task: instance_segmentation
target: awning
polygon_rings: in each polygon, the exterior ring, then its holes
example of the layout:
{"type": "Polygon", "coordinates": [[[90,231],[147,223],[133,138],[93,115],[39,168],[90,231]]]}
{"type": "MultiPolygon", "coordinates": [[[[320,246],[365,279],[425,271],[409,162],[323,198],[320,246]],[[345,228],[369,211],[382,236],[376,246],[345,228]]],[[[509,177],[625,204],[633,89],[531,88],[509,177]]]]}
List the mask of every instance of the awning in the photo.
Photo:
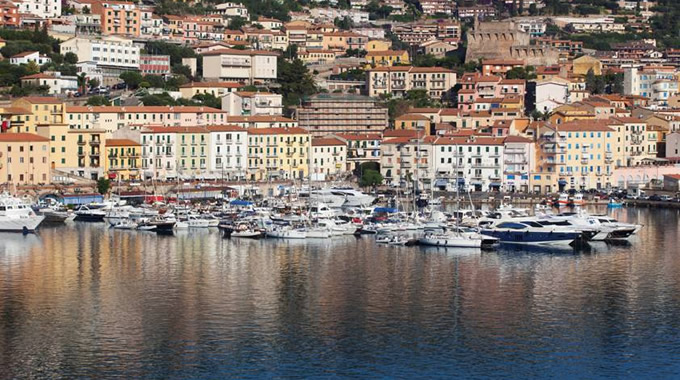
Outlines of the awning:
{"type": "Polygon", "coordinates": [[[515,178],[515,175],[513,175],[509,174],[508,176],[507,174],[507,179],[512,180],[516,179],[515,178]]]}
{"type": "Polygon", "coordinates": [[[448,180],[446,179],[437,179],[434,184],[434,186],[439,187],[446,186],[448,184],[448,180]]]}
{"type": "Polygon", "coordinates": [[[237,206],[248,206],[252,205],[252,202],[247,201],[243,200],[232,200],[230,203],[230,205],[237,206]]]}
{"type": "Polygon", "coordinates": [[[398,211],[398,209],[394,208],[381,207],[377,207],[372,211],[375,213],[397,213],[398,211]]]}
{"type": "Polygon", "coordinates": [[[463,178],[458,178],[458,182],[459,184],[463,184],[465,183],[465,179],[463,178]]]}
{"type": "Polygon", "coordinates": [[[480,181],[471,181],[471,183],[469,184],[474,185],[482,185],[482,182],[480,181]]]}
{"type": "Polygon", "coordinates": [[[567,185],[568,182],[565,180],[559,180],[558,183],[560,185],[567,185]]]}
{"type": "Polygon", "coordinates": [[[497,182],[493,182],[488,185],[491,187],[500,187],[501,185],[501,183],[497,182]]]}

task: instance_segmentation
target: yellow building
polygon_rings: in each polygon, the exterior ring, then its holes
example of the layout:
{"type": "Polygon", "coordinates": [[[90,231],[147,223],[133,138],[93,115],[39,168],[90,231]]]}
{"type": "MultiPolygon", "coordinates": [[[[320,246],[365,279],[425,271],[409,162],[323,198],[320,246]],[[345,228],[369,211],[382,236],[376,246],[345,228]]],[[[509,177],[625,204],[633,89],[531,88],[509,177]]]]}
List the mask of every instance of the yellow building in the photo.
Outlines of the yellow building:
{"type": "Polygon", "coordinates": [[[42,124],[60,124],[64,122],[65,118],[65,109],[64,102],[55,97],[23,97],[12,100],[12,107],[22,108],[31,115],[24,115],[24,122],[19,129],[13,131],[16,132],[37,133],[37,125],[42,124]]]}
{"type": "Polygon", "coordinates": [[[141,177],[140,168],[141,170],[141,144],[128,139],[110,139],[106,141],[106,152],[105,169],[110,179],[119,180],[133,180],[141,177]]]}
{"type": "Polygon", "coordinates": [[[394,125],[394,129],[409,130],[423,130],[429,133],[430,119],[422,114],[414,114],[405,114],[395,118],[394,125]]]}
{"type": "Polygon", "coordinates": [[[580,57],[573,60],[572,65],[572,71],[574,75],[581,75],[585,76],[591,69],[595,75],[602,75],[602,62],[594,57],[584,55],[580,57]]]}
{"type": "Polygon", "coordinates": [[[182,98],[189,99],[193,98],[196,94],[210,94],[216,97],[220,98],[228,93],[235,92],[244,87],[242,84],[235,82],[192,82],[187,84],[181,85],[179,89],[182,96],[182,98]]]}
{"type": "Polygon", "coordinates": [[[78,147],[75,140],[69,138],[69,124],[38,124],[36,127],[37,134],[50,140],[49,164],[52,169],[59,169],[67,167],[72,167],[77,165],[77,156],[76,154],[78,147]]]}
{"type": "Polygon", "coordinates": [[[288,179],[298,178],[302,179],[308,176],[308,168],[311,140],[309,132],[302,128],[260,128],[248,130],[249,145],[248,150],[248,172],[251,180],[288,179]]]}
{"type": "Polygon", "coordinates": [[[0,170],[0,182],[6,185],[33,184],[33,185],[50,183],[50,170],[48,161],[49,153],[49,140],[41,136],[35,134],[23,133],[4,133],[0,135],[0,170]]]}
{"type": "Polygon", "coordinates": [[[392,66],[397,64],[401,64],[406,65],[410,63],[409,58],[408,52],[404,50],[392,51],[394,50],[387,50],[385,51],[372,51],[368,52],[365,58],[369,64],[373,67],[384,66],[392,66]]]}
{"type": "Polygon", "coordinates": [[[595,119],[596,115],[592,112],[588,110],[575,106],[569,105],[566,105],[555,108],[549,118],[549,121],[553,124],[561,124],[572,121],[577,120],[586,120],[595,119]]]}
{"type": "Polygon", "coordinates": [[[582,190],[593,189],[603,189],[613,185],[612,177],[615,166],[613,158],[616,138],[616,131],[608,126],[607,120],[578,120],[558,125],[552,125],[546,124],[539,128],[537,144],[537,171],[533,177],[535,191],[536,185],[540,185],[540,190],[546,192],[555,192],[570,189],[582,190]]]}
{"type": "Polygon", "coordinates": [[[71,129],[68,124],[40,124],[36,127],[39,135],[50,140],[49,157],[49,163],[51,168],[61,172],[95,180],[104,174],[104,168],[101,148],[105,142],[107,134],[104,131],[96,129],[71,129]]]}
{"type": "Polygon", "coordinates": [[[392,44],[390,40],[371,40],[366,43],[364,49],[368,52],[383,51],[387,51],[391,49],[392,44]]]}

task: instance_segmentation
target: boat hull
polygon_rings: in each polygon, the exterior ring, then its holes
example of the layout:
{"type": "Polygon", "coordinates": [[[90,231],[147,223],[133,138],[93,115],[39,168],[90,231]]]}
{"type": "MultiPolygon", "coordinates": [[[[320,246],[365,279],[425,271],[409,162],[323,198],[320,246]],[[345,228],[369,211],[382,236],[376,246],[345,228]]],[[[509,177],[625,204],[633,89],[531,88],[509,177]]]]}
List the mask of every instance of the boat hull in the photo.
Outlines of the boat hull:
{"type": "Polygon", "coordinates": [[[569,245],[581,237],[581,233],[574,232],[532,231],[482,229],[481,234],[497,238],[501,244],[535,245],[544,245],[548,246],[557,245],[569,245]]]}

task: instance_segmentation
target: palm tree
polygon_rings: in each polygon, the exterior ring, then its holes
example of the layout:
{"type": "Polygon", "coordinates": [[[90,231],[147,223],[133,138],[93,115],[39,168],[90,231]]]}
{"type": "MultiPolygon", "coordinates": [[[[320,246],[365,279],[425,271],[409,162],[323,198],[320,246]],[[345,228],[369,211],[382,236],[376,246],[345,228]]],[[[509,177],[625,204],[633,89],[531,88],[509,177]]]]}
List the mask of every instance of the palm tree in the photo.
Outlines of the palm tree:
{"type": "Polygon", "coordinates": [[[79,90],[82,93],[86,92],[84,91],[87,83],[87,78],[85,73],[82,73],[77,76],[77,82],[79,90]]]}

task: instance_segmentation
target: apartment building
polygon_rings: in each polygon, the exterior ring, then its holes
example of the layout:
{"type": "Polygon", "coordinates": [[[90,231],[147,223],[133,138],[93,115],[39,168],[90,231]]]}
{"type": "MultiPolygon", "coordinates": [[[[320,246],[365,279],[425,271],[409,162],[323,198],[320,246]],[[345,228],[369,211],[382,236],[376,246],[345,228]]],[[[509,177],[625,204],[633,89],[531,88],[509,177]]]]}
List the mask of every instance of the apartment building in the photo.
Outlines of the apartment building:
{"type": "Polygon", "coordinates": [[[0,4],[0,26],[5,27],[17,27],[21,25],[21,18],[19,12],[19,7],[8,0],[3,0],[0,4]]]}
{"type": "Polygon", "coordinates": [[[40,18],[55,18],[61,16],[62,12],[62,2],[58,0],[25,0],[12,3],[19,8],[17,13],[27,15],[34,15],[40,18]]]}
{"type": "Polygon", "coordinates": [[[95,2],[91,3],[92,9],[92,13],[101,15],[101,30],[103,35],[120,35],[137,37],[140,36],[141,24],[141,12],[137,4],[129,2],[115,1],[105,1],[101,2],[95,2]]]}
{"type": "Polygon", "coordinates": [[[500,59],[487,59],[482,61],[482,76],[500,76],[504,77],[507,72],[514,68],[520,68],[525,66],[524,60],[500,59]]]}
{"type": "Polygon", "coordinates": [[[299,126],[306,129],[315,136],[337,133],[365,133],[370,132],[381,133],[388,125],[388,109],[378,105],[376,100],[366,96],[347,94],[318,94],[304,99],[301,106],[297,110],[297,118],[299,126]]]}
{"type": "Polygon", "coordinates": [[[641,164],[644,159],[653,158],[657,157],[657,133],[649,130],[646,121],[635,117],[613,117],[605,121],[608,127],[615,131],[615,135],[611,142],[611,148],[610,150],[613,154],[613,160],[617,167],[622,166],[636,166],[641,164]]]}
{"type": "Polygon", "coordinates": [[[144,178],[154,178],[164,180],[177,178],[178,173],[177,170],[178,163],[177,148],[177,133],[185,130],[184,127],[146,126],[139,130],[142,149],[142,168],[144,172],[144,178]]]}
{"type": "Polygon", "coordinates": [[[637,95],[649,98],[652,105],[659,106],[668,106],[668,99],[679,92],[678,84],[680,80],[680,75],[674,66],[646,66],[641,69],[635,68],[626,68],[624,71],[624,95],[637,95]]]}
{"type": "Polygon", "coordinates": [[[313,180],[321,181],[326,180],[339,175],[346,171],[347,146],[345,142],[335,137],[316,137],[312,139],[311,148],[312,150],[310,168],[313,180]]]}
{"type": "Polygon", "coordinates": [[[504,162],[505,138],[500,137],[480,136],[466,136],[440,137],[433,141],[433,171],[438,179],[446,179],[447,183],[457,186],[464,191],[499,191],[502,186],[504,162]]]}
{"type": "Polygon", "coordinates": [[[534,191],[550,192],[563,191],[567,189],[583,190],[596,188],[601,190],[612,186],[612,174],[615,167],[614,161],[616,136],[617,132],[608,126],[607,120],[578,120],[557,125],[545,124],[538,129],[536,171],[533,176],[532,185],[534,191]]]}
{"type": "Polygon", "coordinates": [[[409,55],[407,51],[403,50],[386,50],[382,51],[370,51],[366,54],[365,58],[369,64],[373,67],[401,65],[402,64],[409,64],[409,55]]]}
{"type": "Polygon", "coordinates": [[[39,66],[51,62],[51,60],[48,56],[40,54],[38,51],[25,51],[27,52],[22,52],[10,57],[10,63],[16,65],[29,64],[27,63],[33,62],[39,66]]]}
{"type": "Polygon", "coordinates": [[[367,83],[369,96],[376,97],[382,94],[391,94],[398,97],[403,96],[410,90],[419,89],[426,90],[431,98],[439,99],[447,93],[456,83],[456,74],[451,70],[439,67],[422,67],[399,66],[395,67],[383,67],[372,69],[367,71],[367,83]]]}
{"type": "Polygon", "coordinates": [[[237,91],[245,86],[243,84],[236,82],[191,82],[180,86],[179,90],[183,98],[190,99],[199,94],[209,94],[219,98],[236,91],[237,91]]]}
{"type": "Polygon", "coordinates": [[[12,107],[24,110],[26,113],[19,116],[19,119],[23,118],[23,123],[19,122],[16,123],[17,128],[12,131],[37,134],[37,126],[41,124],[60,124],[64,122],[65,118],[65,109],[63,101],[55,97],[24,97],[22,98],[17,98],[12,101],[12,107]]]}
{"type": "Polygon", "coordinates": [[[248,171],[250,180],[297,179],[305,179],[309,174],[309,168],[308,163],[311,145],[311,136],[307,130],[300,128],[257,128],[248,130],[248,171]]]}
{"type": "Polygon", "coordinates": [[[231,92],[222,97],[222,110],[227,112],[229,116],[273,115],[281,115],[283,110],[282,101],[282,95],[268,92],[255,92],[241,91],[239,92],[231,92]]]}
{"type": "Polygon", "coordinates": [[[94,129],[84,130],[71,130],[68,124],[58,123],[37,125],[37,134],[50,140],[49,163],[51,168],[60,172],[96,180],[105,174],[105,153],[103,147],[108,135],[103,131],[94,129]]]}
{"type": "Polygon", "coordinates": [[[298,122],[295,120],[281,116],[257,115],[251,116],[228,116],[227,118],[228,124],[238,125],[243,128],[249,129],[260,128],[293,128],[298,127],[298,122]]]}
{"type": "Polygon", "coordinates": [[[63,55],[70,52],[78,55],[78,62],[79,70],[91,77],[95,74],[102,77],[102,84],[106,84],[110,85],[120,82],[120,74],[131,70],[138,71],[140,66],[140,47],[135,45],[132,40],[121,38],[116,36],[88,37],[82,37],[78,36],[65,41],[60,44],[60,53],[63,55]]]}
{"type": "Polygon", "coordinates": [[[203,125],[222,125],[227,123],[227,113],[221,110],[202,106],[133,106],[129,107],[109,106],[68,106],[66,110],[65,122],[73,129],[96,129],[103,130],[110,134],[125,127],[139,128],[144,125],[188,126],[203,125]]]}
{"type": "Polygon", "coordinates": [[[105,143],[106,153],[105,168],[108,178],[123,181],[140,179],[142,167],[141,162],[141,155],[142,153],[141,144],[135,141],[127,139],[107,139],[105,143]]]}
{"type": "Polygon", "coordinates": [[[475,105],[481,100],[497,98],[504,99],[511,97],[519,102],[520,111],[524,109],[524,97],[526,93],[526,80],[517,80],[503,79],[502,77],[493,75],[482,75],[478,73],[466,73],[461,78],[460,82],[462,86],[458,93],[458,108],[465,111],[476,110],[483,109],[475,105]]]}
{"type": "Polygon", "coordinates": [[[59,94],[77,91],[78,87],[77,78],[76,76],[67,76],[63,75],[59,72],[44,72],[42,73],[34,74],[21,77],[21,81],[22,85],[45,86],[49,86],[48,94],[54,95],[55,94],[59,94]]]}
{"type": "Polygon", "coordinates": [[[29,184],[33,185],[44,184],[51,182],[50,174],[49,155],[49,139],[32,133],[2,133],[0,136],[0,156],[3,160],[0,164],[0,182],[9,185],[29,184]]]}
{"type": "Polygon", "coordinates": [[[140,55],[140,63],[139,68],[142,75],[167,75],[171,74],[170,59],[170,55],[140,55]]]}
{"type": "Polygon", "coordinates": [[[206,79],[218,81],[232,81],[250,84],[262,84],[275,81],[277,77],[277,62],[278,54],[272,51],[252,50],[220,49],[203,53],[203,74],[206,79]]]}
{"type": "Polygon", "coordinates": [[[242,180],[246,179],[248,167],[248,132],[243,128],[233,125],[214,125],[205,127],[209,133],[210,157],[207,170],[215,177],[232,180],[242,180]]]}
{"type": "Polygon", "coordinates": [[[380,163],[380,147],[382,139],[381,134],[371,133],[359,134],[361,133],[353,134],[340,134],[328,135],[343,141],[346,145],[346,150],[347,154],[346,159],[346,172],[359,170],[362,163],[369,162],[380,163]]]}
{"type": "Polygon", "coordinates": [[[250,18],[248,10],[246,6],[239,3],[228,2],[224,3],[215,5],[215,13],[229,17],[239,17],[243,18],[247,20],[250,18]]]}

